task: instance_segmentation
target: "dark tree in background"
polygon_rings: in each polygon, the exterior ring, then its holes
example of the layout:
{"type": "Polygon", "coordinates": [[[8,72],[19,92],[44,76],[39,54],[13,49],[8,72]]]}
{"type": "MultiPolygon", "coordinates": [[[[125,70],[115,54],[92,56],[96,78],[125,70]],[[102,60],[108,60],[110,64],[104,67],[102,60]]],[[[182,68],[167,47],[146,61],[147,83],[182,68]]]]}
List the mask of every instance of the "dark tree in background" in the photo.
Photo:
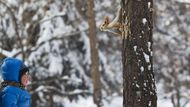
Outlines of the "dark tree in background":
{"type": "Polygon", "coordinates": [[[153,27],[152,18],[152,12],[153,0],[122,0],[122,5],[124,9],[123,11],[124,15],[123,21],[128,27],[126,34],[125,32],[125,37],[123,40],[123,79],[124,77],[123,83],[124,87],[123,94],[123,107],[156,107],[157,105],[157,99],[155,83],[154,75],[153,71],[152,50],[152,43],[153,45],[152,36],[152,31],[153,27]]]}

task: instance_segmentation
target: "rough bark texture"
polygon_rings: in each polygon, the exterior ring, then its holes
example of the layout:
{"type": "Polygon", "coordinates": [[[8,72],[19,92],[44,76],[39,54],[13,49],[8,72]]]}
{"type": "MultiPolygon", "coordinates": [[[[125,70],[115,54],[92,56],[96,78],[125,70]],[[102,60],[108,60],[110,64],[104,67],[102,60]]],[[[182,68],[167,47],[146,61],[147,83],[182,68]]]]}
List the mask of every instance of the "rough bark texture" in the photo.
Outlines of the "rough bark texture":
{"type": "Polygon", "coordinates": [[[123,80],[124,78],[123,83],[124,88],[123,93],[123,107],[157,107],[157,99],[155,83],[154,75],[153,71],[152,50],[152,30],[153,26],[152,19],[152,12],[153,0],[122,0],[122,4],[124,12],[123,16],[128,18],[123,18],[123,22],[128,25],[128,29],[126,33],[127,37],[123,39],[123,80]]]}
{"type": "Polygon", "coordinates": [[[100,74],[98,68],[98,62],[99,62],[98,58],[98,54],[96,40],[96,27],[95,18],[94,5],[94,1],[92,0],[87,0],[88,6],[88,17],[89,33],[90,42],[91,52],[91,74],[93,81],[93,95],[94,103],[99,107],[101,106],[101,96],[102,98],[101,91],[101,87],[100,74]]]}

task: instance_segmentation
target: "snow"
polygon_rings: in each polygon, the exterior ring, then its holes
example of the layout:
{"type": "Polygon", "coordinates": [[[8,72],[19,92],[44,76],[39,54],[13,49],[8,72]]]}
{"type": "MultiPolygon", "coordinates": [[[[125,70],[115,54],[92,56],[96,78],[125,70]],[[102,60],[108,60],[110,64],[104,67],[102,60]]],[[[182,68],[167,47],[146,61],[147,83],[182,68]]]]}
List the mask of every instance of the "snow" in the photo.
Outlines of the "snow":
{"type": "Polygon", "coordinates": [[[144,52],[143,51],[144,57],[147,63],[151,62],[150,61],[149,55],[148,55],[144,52]]]}
{"type": "MultiPolygon", "coordinates": [[[[93,102],[93,101],[92,97],[87,97],[86,99],[82,97],[81,98],[80,96],[78,101],[74,101],[70,102],[69,100],[65,99],[64,98],[65,105],[64,103],[65,107],[84,107],[85,104],[85,107],[97,107],[93,102]]],[[[103,102],[103,106],[101,107],[122,107],[122,97],[116,96],[115,96],[109,101],[104,100],[103,102]]]]}
{"type": "Polygon", "coordinates": [[[103,107],[123,107],[122,103],[123,105],[123,98],[120,96],[113,96],[111,100],[109,102],[103,101],[103,107]]]}
{"type": "MultiPolygon", "coordinates": [[[[107,64],[107,62],[108,64],[107,59],[104,54],[100,51],[99,50],[99,55],[100,59],[104,65],[105,68],[106,66],[105,72],[109,74],[106,76],[109,78],[114,78],[115,74],[114,76],[114,72],[112,72],[111,68],[112,67],[107,64]]],[[[101,69],[102,71],[102,67],[100,67],[101,69]]],[[[108,88],[108,87],[107,86],[107,88],[108,88]]]]}
{"type": "Polygon", "coordinates": [[[86,56],[85,54],[86,57],[84,59],[84,63],[89,64],[91,64],[91,59],[90,61],[91,57],[91,53],[90,46],[90,41],[87,35],[83,32],[82,31],[80,40],[84,41],[84,43],[83,50],[87,51],[85,52],[86,56]]]}
{"type": "Polygon", "coordinates": [[[148,8],[150,8],[151,4],[151,2],[148,2],[148,8]]]}
{"type": "Polygon", "coordinates": [[[61,73],[63,69],[62,61],[62,57],[59,55],[55,55],[57,56],[50,54],[49,57],[49,64],[50,62],[49,70],[51,73],[51,75],[60,74],[61,74],[61,73]]]}
{"type": "Polygon", "coordinates": [[[2,54],[8,56],[8,57],[12,57],[13,56],[12,52],[7,51],[0,48],[1,55],[2,54]]]}
{"type": "Polygon", "coordinates": [[[34,91],[36,92],[40,91],[44,89],[44,86],[40,86],[34,91]]]}
{"type": "MultiPolygon", "coordinates": [[[[75,54],[77,53],[69,53],[67,56],[72,63],[72,65],[71,66],[76,68],[76,70],[78,70],[80,73],[81,77],[83,77],[84,78],[86,83],[89,85],[90,85],[91,81],[88,80],[90,80],[89,77],[88,78],[85,74],[85,72],[78,62],[77,59],[78,55],[75,54]]],[[[74,82],[78,82],[77,83],[82,81],[78,80],[77,80],[76,76],[73,74],[74,75],[70,77],[72,78],[70,79],[72,83],[74,82]]],[[[75,72],[76,71],[71,71],[71,72],[75,72]]]]}
{"type": "Polygon", "coordinates": [[[153,52],[151,50],[150,55],[153,56],[153,52]]]}
{"type": "Polygon", "coordinates": [[[150,100],[148,106],[151,106],[151,102],[150,100]]]}
{"type": "Polygon", "coordinates": [[[110,1],[104,1],[104,2],[100,4],[105,7],[110,7],[112,5],[110,1]]]}
{"type": "Polygon", "coordinates": [[[190,3],[190,1],[188,0],[175,0],[182,3],[190,3]]]}
{"type": "Polygon", "coordinates": [[[142,65],[140,68],[141,72],[145,71],[144,70],[144,67],[142,65]]]}
{"type": "MultiPolygon", "coordinates": [[[[96,106],[93,102],[93,101],[92,97],[88,97],[84,98],[85,97],[81,97],[77,98],[79,99],[78,101],[74,101],[70,102],[68,99],[64,98],[65,99],[61,98],[56,98],[58,97],[54,98],[54,101],[61,100],[61,102],[64,102],[64,106],[67,107],[84,107],[85,104],[85,107],[96,107],[96,106]]],[[[109,98],[109,101],[105,100],[103,100],[103,107],[122,107],[123,102],[122,104],[123,99],[122,96],[112,96],[110,100],[109,98]]],[[[159,97],[157,104],[158,104],[157,107],[173,107],[172,103],[168,100],[164,99],[160,99],[159,97]]],[[[151,105],[151,101],[149,101],[149,106],[151,105]]]]}
{"type": "Polygon", "coordinates": [[[141,88],[140,87],[137,83],[136,86],[137,88],[141,88]]]}
{"type": "Polygon", "coordinates": [[[145,18],[144,19],[143,17],[142,22],[144,25],[147,23],[147,19],[145,18]]]}
{"type": "Polygon", "coordinates": [[[136,52],[137,48],[137,46],[135,46],[133,47],[135,52],[136,52]]]}
{"type": "Polygon", "coordinates": [[[158,100],[157,105],[158,103],[157,107],[173,107],[172,103],[170,101],[166,100],[158,100]]]}
{"type": "Polygon", "coordinates": [[[148,51],[151,52],[151,42],[148,42],[148,51]]]}
{"type": "Polygon", "coordinates": [[[18,4],[17,0],[8,0],[8,3],[13,6],[17,6],[18,4]]]}
{"type": "Polygon", "coordinates": [[[1,54],[2,54],[8,57],[12,57],[21,51],[20,49],[13,49],[12,51],[8,51],[1,48],[0,49],[1,54]]]}
{"type": "Polygon", "coordinates": [[[148,65],[148,70],[151,70],[151,65],[148,65]]]}
{"type": "Polygon", "coordinates": [[[45,21],[42,25],[42,28],[43,30],[40,35],[43,35],[38,39],[37,43],[39,44],[43,42],[47,41],[51,39],[52,34],[51,29],[52,31],[53,26],[52,26],[50,21],[46,22],[45,21]]]}

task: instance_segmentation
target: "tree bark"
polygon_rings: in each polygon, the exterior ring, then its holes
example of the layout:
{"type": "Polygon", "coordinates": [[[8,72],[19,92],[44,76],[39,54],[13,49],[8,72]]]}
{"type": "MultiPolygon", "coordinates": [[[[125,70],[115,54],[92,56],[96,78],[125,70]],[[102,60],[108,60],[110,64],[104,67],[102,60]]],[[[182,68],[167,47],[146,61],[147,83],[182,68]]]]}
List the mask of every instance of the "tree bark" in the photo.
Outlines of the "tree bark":
{"type": "Polygon", "coordinates": [[[123,9],[123,17],[125,17],[121,20],[128,26],[124,33],[123,33],[125,37],[123,40],[122,60],[123,66],[123,87],[124,85],[123,94],[123,107],[157,107],[157,99],[155,83],[154,75],[153,71],[152,50],[152,43],[153,45],[152,36],[153,23],[152,18],[152,12],[153,0],[122,0],[121,5],[122,3],[123,9]]]}
{"type": "Polygon", "coordinates": [[[93,99],[95,104],[99,107],[101,107],[101,96],[102,98],[101,92],[101,88],[100,73],[98,69],[98,61],[99,63],[98,54],[96,41],[96,27],[95,18],[94,5],[94,1],[92,0],[87,0],[88,9],[87,13],[88,11],[88,17],[89,33],[90,42],[91,54],[91,74],[93,82],[93,99]]]}

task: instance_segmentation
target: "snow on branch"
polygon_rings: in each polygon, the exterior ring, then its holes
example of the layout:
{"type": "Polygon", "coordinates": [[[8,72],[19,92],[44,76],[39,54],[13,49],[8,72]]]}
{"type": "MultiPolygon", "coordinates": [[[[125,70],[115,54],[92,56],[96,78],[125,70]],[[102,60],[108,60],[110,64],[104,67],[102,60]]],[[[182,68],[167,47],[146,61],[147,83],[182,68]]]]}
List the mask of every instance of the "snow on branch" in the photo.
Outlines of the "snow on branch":
{"type": "Polygon", "coordinates": [[[37,93],[41,91],[44,91],[45,92],[49,90],[50,91],[51,91],[60,96],[70,96],[73,95],[71,96],[75,95],[84,94],[88,94],[93,95],[91,94],[93,93],[88,90],[81,90],[77,89],[73,91],[65,92],[61,91],[63,90],[58,90],[57,88],[50,86],[41,86],[39,87],[35,90],[31,92],[32,94],[37,93]]]}
{"type": "Polygon", "coordinates": [[[8,11],[10,14],[13,21],[14,27],[15,25],[15,30],[17,38],[18,39],[21,50],[22,54],[23,60],[25,59],[24,48],[23,43],[22,45],[22,40],[19,34],[19,30],[16,17],[15,16],[13,11],[12,10],[5,2],[1,1],[0,0],[0,4],[3,4],[6,8],[7,6],[8,11]]]}
{"type": "MultiPolygon", "coordinates": [[[[85,32],[88,30],[83,30],[85,31],[78,31],[70,33],[62,34],[60,34],[65,36],[56,36],[49,39],[50,40],[43,41],[38,44],[36,45],[38,46],[32,47],[33,48],[27,47],[28,48],[24,51],[26,52],[30,52],[29,53],[36,51],[42,46],[46,43],[51,42],[57,40],[62,40],[68,38],[72,36],[74,36],[81,33],[81,32],[85,32]]],[[[15,57],[22,53],[22,51],[17,52],[15,55],[12,56],[15,57]]]]}

